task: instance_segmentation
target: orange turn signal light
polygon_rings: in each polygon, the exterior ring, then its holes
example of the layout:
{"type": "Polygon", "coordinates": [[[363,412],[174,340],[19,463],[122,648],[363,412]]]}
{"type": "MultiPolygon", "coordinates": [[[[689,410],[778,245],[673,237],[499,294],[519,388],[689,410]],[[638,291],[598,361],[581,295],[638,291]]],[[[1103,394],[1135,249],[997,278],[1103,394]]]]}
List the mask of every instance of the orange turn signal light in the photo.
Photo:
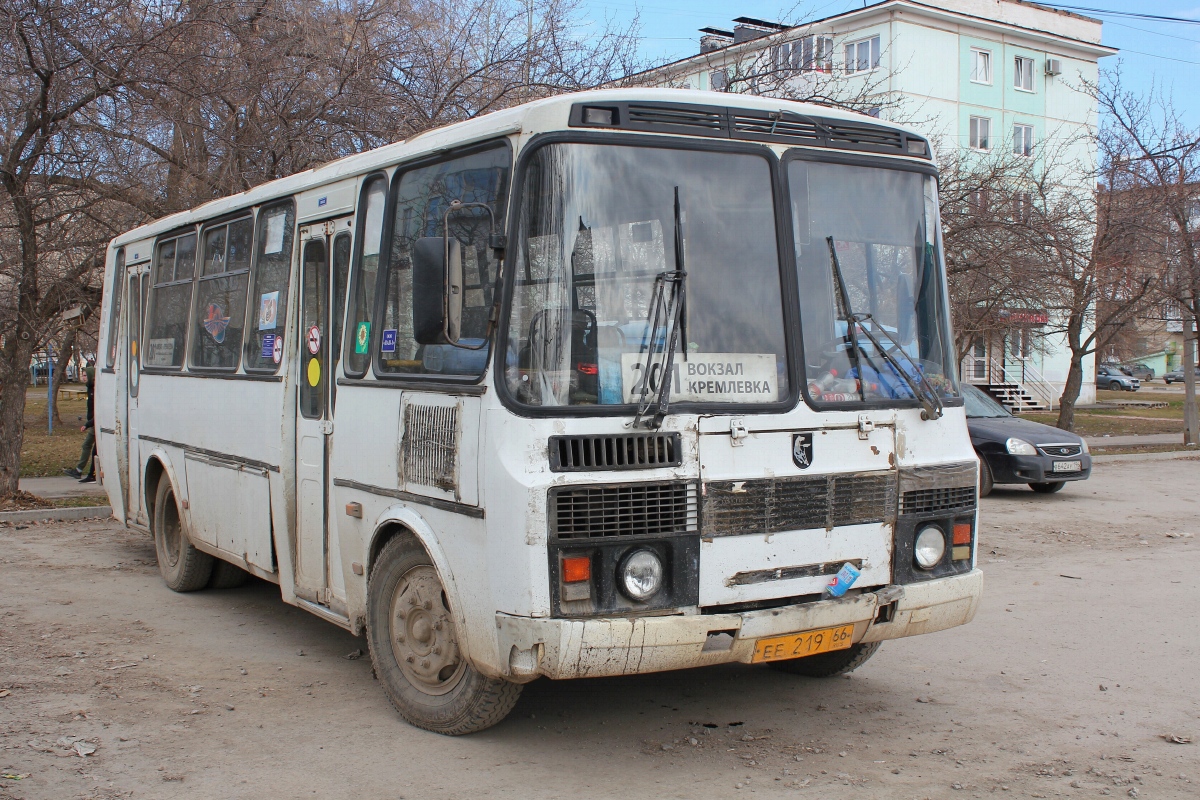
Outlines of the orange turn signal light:
{"type": "Polygon", "coordinates": [[[953,545],[970,545],[972,540],[972,527],[970,523],[955,523],[953,526],[953,545]]]}
{"type": "Polygon", "coordinates": [[[586,556],[579,556],[577,557],[564,557],[562,560],[562,574],[564,583],[577,583],[591,580],[591,558],[586,556]]]}

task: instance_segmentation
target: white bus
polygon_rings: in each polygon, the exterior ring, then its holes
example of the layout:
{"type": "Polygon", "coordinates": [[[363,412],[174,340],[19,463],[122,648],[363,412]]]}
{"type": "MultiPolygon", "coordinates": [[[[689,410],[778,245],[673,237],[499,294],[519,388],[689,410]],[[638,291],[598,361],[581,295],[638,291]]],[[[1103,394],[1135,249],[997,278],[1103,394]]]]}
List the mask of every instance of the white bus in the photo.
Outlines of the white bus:
{"type": "Polygon", "coordinates": [[[163,578],[176,591],[235,585],[249,573],[279,585],[283,599],[367,639],[377,676],[398,713],[415,725],[451,735],[478,731],[504,718],[528,681],[652,672],[729,662],[766,663],[798,674],[824,676],[854,669],[888,639],[942,630],[972,619],[983,587],[975,562],[977,471],[956,379],[940,238],[936,174],[927,140],[903,128],[830,108],[743,96],[678,90],[604,90],[539,100],[334,162],[137,228],[113,240],[108,252],[97,406],[101,471],[116,517],[153,535],[163,578]],[[847,564],[859,575],[843,596],[826,587],[847,564]]]}

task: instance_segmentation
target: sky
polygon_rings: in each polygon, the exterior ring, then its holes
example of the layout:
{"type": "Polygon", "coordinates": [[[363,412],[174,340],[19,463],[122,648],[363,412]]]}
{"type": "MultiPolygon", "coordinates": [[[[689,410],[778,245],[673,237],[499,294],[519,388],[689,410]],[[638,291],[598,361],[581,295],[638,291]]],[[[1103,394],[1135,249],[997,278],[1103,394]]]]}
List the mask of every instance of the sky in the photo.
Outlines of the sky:
{"type": "MultiPolygon", "coordinates": [[[[1102,68],[1116,68],[1119,62],[1123,83],[1131,90],[1148,93],[1153,87],[1168,93],[1189,127],[1200,128],[1200,0],[1058,0],[1063,5],[1195,19],[1196,24],[1166,22],[1109,16],[1092,12],[1077,12],[1103,20],[1103,43],[1121,49],[1120,53],[1101,60],[1102,68]]],[[[770,21],[793,22],[821,18],[865,5],[874,0],[809,0],[793,6],[785,0],[739,0],[733,3],[714,0],[584,0],[582,11],[596,25],[607,19],[618,26],[625,26],[636,16],[640,17],[643,57],[670,60],[699,52],[699,27],[731,28],[733,17],[746,16],[770,21]]],[[[923,0],[933,5],[938,0],[923,0]]]]}

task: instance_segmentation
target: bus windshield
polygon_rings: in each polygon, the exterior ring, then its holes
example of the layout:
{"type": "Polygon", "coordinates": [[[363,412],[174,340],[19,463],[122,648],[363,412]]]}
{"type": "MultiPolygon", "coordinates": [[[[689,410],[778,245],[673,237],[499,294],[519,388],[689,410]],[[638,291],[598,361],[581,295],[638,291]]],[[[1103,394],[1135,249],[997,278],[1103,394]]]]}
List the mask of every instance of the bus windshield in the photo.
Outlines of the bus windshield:
{"type": "Polygon", "coordinates": [[[758,154],[663,147],[559,143],[543,146],[529,159],[523,181],[517,241],[511,251],[515,279],[504,368],[509,391],[518,401],[535,406],[631,405],[656,388],[667,359],[661,358],[667,326],[651,323],[656,284],[683,265],[683,303],[671,371],[671,403],[770,404],[788,397],[786,343],[770,161],[758,154]],[[684,258],[677,259],[675,241],[684,241],[684,258]]]}
{"type": "Polygon", "coordinates": [[[787,169],[799,280],[806,377],[811,400],[817,404],[914,400],[927,391],[942,396],[957,395],[942,278],[936,182],[931,175],[898,169],[791,160],[787,169]]]}

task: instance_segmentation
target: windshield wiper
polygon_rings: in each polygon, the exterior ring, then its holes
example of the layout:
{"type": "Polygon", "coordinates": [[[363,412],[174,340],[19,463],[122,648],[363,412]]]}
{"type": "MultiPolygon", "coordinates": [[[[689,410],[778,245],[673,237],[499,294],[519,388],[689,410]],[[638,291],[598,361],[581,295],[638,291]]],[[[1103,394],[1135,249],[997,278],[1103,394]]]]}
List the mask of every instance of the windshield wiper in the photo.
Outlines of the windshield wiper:
{"type": "MultiPolygon", "coordinates": [[[[868,313],[855,313],[851,307],[842,272],[832,236],[827,236],[832,268],[839,286],[839,315],[844,312],[853,347],[866,356],[857,339],[856,329],[861,330],[892,369],[908,386],[914,396],[922,405],[922,419],[937,420],[943,413],[943,406],[936,391],[925,377],[919,366],[902,348],[892,335],[868,313]],[[874,322],[893,346],[893,350],[888,350],[866,325],[858,326],[866,322],[874,322]],[[893,357],[895,352],[901,353],[917,377],[915,381],[910,373],[893,357]]],[[[865,400],[865,379],[861,366],[861,359],[856,358],[859,374],[860,394],[865,400]]]]}
{"type": "Polygon", "coordinates": [[[636,413],[629,427],[644,426],[651,429],[660,427],[669,410],[674,358],[684,326],[685,279],[686,275],[683,242],[682,214],[679,196],[679,186],[674,186],[674,221],[675,271],[661,272],[656,276],[647,323],[648,340],[643,343],[645,354],[641,392],[636,413]],[[657,348],[662,362],[656,399],[651,399],[651,381],[657,348]],[[661,346],[658,337],[659,326],[666,327],[661,346]],[[653,415],[647,418],[651,405],[657,405],[653,415]]]}

